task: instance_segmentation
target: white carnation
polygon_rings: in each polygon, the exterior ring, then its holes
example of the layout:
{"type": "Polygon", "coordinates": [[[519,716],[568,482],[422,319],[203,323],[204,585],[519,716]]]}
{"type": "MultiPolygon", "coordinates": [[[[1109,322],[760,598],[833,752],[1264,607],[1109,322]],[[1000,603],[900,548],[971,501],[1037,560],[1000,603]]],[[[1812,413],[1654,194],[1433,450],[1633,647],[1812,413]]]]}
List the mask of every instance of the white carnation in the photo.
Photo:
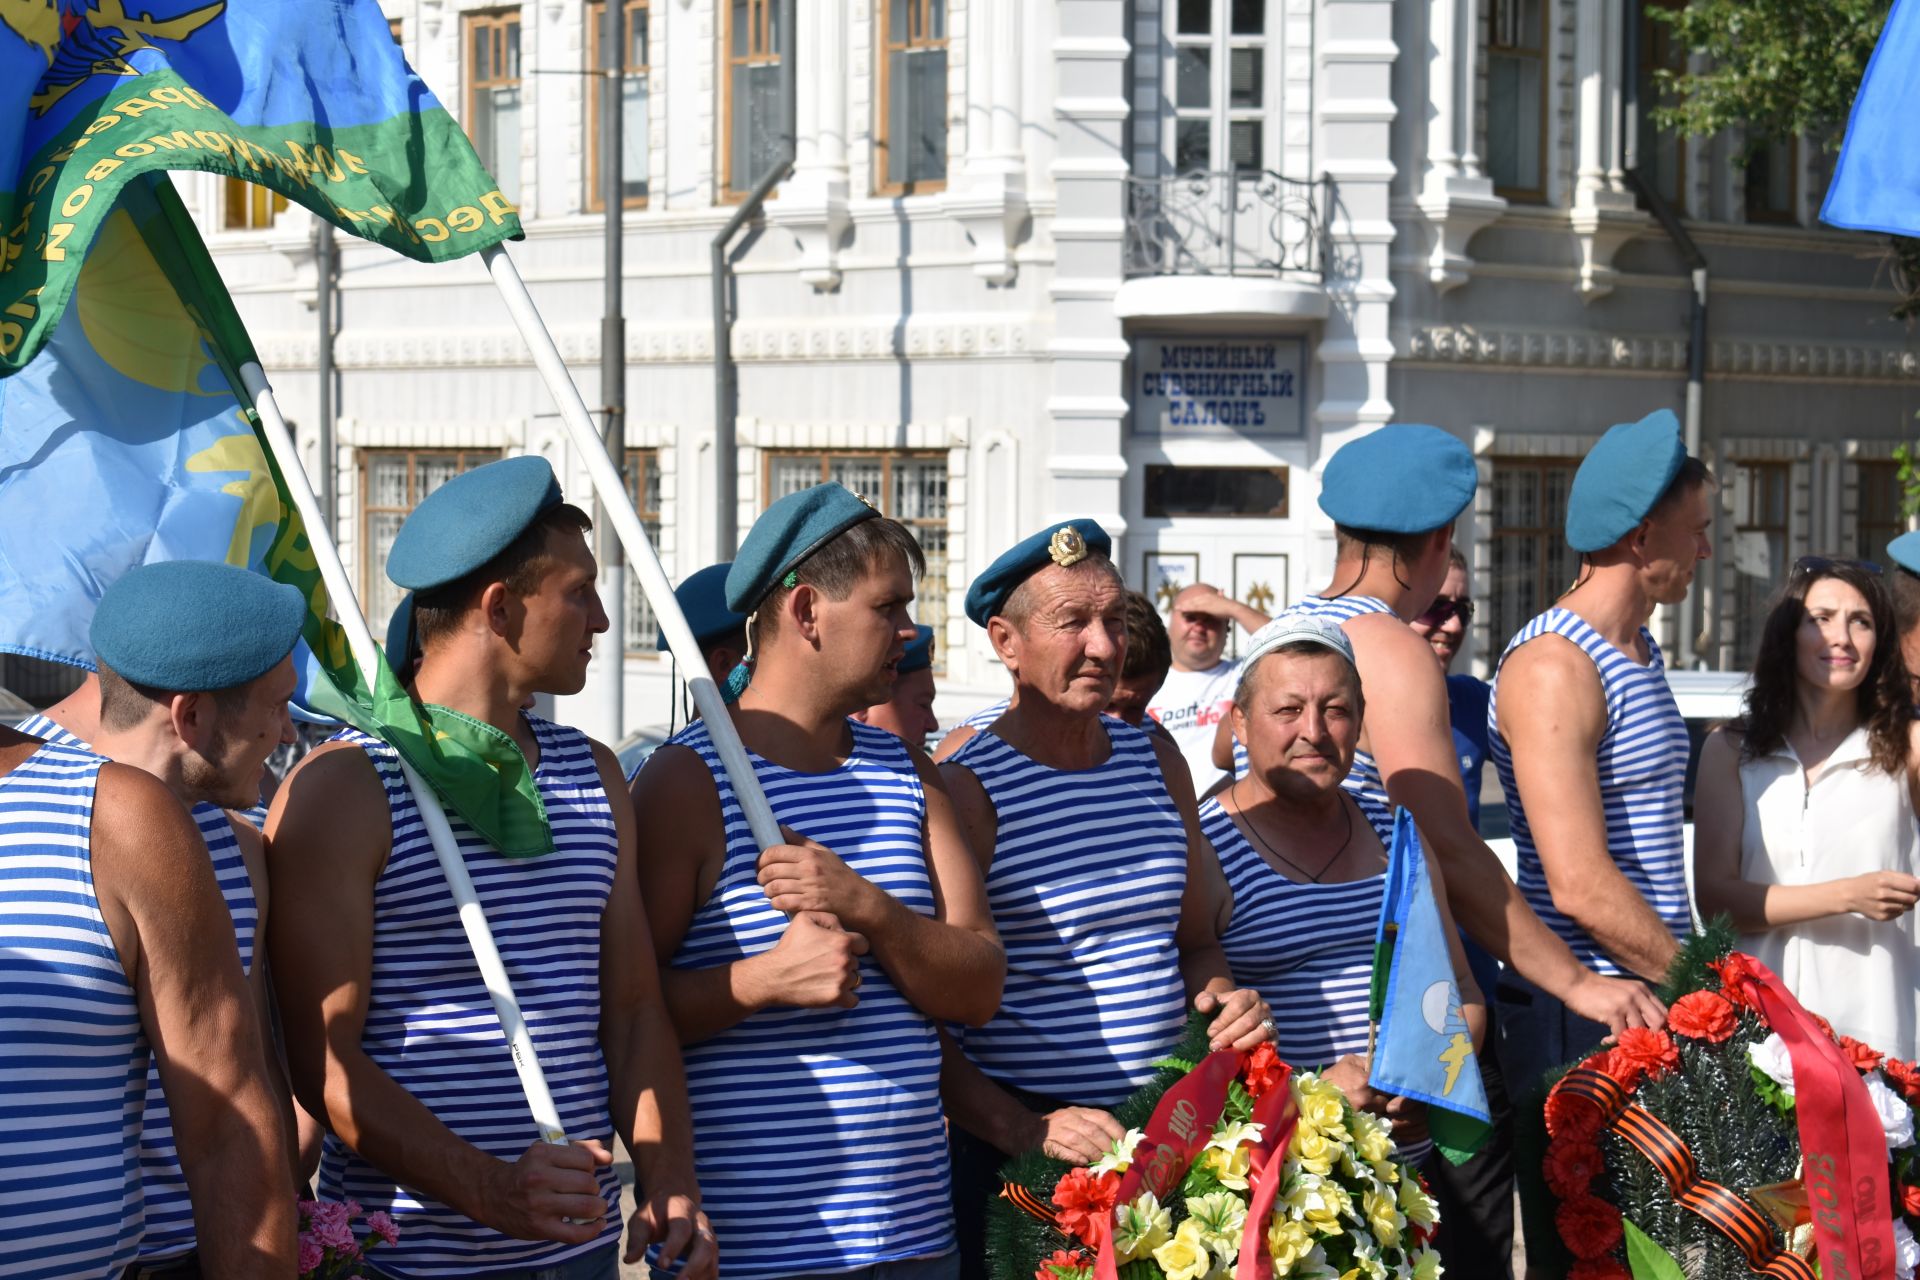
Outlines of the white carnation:
{"type": "Polygon", "coordinates": [[[1795,1094],[1791,1059],[1784,1041],[1778,1033],[1772,1033],[1763,1041],[1749,1045],[1748,1052],[1751,1063],[1780,1086],[1785,1095],[1792,1098],[1795,1094]]]}
{"type": "Polygon", "coordinates": [[[1920,1265],[1920,1241],[1916,1241],[1914,1234],[1897,1215],[1892,1224],[1896,1251],[1895,1268],[1896,1280],[1913,1280],[1917,1265],[1920,1265]]]}
{"type": "Polygon", "coordinates": [[[1915,1128],[1913,1112],[1905,1100],[1886,1084],[1880,1072],[1874,1071],[1865,1076],[1865,1083],[1890,1150],[1915,1144],[1915,1128]]]}

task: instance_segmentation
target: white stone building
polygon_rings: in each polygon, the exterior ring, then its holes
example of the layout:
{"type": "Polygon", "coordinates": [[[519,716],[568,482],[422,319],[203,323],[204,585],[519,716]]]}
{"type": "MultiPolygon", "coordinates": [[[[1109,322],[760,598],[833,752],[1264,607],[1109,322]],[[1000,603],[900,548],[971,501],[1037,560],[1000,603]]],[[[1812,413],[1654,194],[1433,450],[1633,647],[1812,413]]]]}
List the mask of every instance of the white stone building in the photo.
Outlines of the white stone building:
{"type": "MultiPolygon", "coordinates": [[[[1199,576],[1269,609],[1322,585],[1332,558],[1331,528],[1315,507],[1318,468],[1337,445],[1388,420],[1432,422],[1460,434],[1482,458],[1483,488],[1463,533],[1479,574],[1478,662],[1571,577],[1556,532],[1572,463],[1605,425],[1684,402],[1690,285],[1678,252],[1629,191],[1620,122],[1636,0],[796,0],[798,165],[735,247],[739,527],[782,491],[839,477],[915,527],[934,560],[919,615],[941,627],[946,686],[991,695],[1002,677],[958,605],[970,578],[1014,539],[1061,515],[1093,515],[1114,532],[1128,580],[1150,593],[1199,576]]],[[[1876,553],[1898,521],[1890,454],[1920,410],[1920,343],[1898,322],[1870,240],[1816,229],[1826,161],[1815,145],[1774,147],[1747,172],[1732,163],[1739,140],[1679,144],[1651,137],[1641,167],[1685,217],[1712,270],[1703,445],[1726,484],[1701,660],[1736,665],[1748,656],[1741,621],[1797,553],[1876,553]]],[[[773,143],[779,0],[624,0],[628,15],[626,271],[628,442],[640,503],[675,578],[717,559],[709,244],[773,143]]],[[[380,567],[394,524],[436,478],[507,451],[542,451],[575,496],[589,491],[547,395],[477,261],[428,268],[343,237],[337,351],[339,538],[377,627],[393,604],[380,567]]],[[[515,255],[588,397],[598,403],[602,222],[592,141],[596,6],[577,0],[385,0],[406,56],[468,127],[526,220],[515,255]]],[[[197,173],[179,176],[307,449],[315,452],[315,270],[307,215],[197,173]]],[[[637,606],[625,645],[626,728],[668,719],[668,672],[637,606]]],[[[617,737],[599,684],[560,711],[600,735],[617,737]]],[[[612,678],[613,637],[595,678],[612,678]]],[[[1648,61],[1666,57],[1648,25],[1648,61]]]]}

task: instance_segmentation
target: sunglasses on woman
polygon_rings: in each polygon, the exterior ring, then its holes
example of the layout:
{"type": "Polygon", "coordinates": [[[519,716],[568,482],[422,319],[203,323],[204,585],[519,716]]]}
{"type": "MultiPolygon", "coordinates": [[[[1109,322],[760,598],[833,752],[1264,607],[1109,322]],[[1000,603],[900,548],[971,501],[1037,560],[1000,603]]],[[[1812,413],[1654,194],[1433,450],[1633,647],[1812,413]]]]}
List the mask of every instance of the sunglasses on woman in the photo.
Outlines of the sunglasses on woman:
{"type": "Polygon", "coordinates": [[[1449,619],[1457,616],[1464,626],[1470,624],[1474,613],[1474,601],[1468,597],[1439,596],[1416,620],[1433,627],[1444,626],[1449,619]]]}
{"type": "Polygon", "coordinates": [[[1882,575],[1883,569],[1881,565],[1872,561],[1807,555],[1796,560],[1789,571],[1789,579],[1808,574],[1820,574],[1839,567],[1852,567],[1874,576],[1882,575]]]}

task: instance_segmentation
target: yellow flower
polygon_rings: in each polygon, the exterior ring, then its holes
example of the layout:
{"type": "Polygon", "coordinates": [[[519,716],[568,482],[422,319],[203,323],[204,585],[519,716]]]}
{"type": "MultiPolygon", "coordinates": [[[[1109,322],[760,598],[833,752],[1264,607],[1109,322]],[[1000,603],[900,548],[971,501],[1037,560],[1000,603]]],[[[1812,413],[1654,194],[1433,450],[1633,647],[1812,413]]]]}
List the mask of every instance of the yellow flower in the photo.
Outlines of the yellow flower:
{"type": "Polygon", "coordinates": [[[1390,1247],[1398,1246],[1407,1220],[1397,1207],[1394,1193],[1388,1190],[1371,1190],[1363,1193],[1362,1202],[1368,1226],[1379,1245],[1390,1247]]]}
{"type": "Polygon", "coordinates": [[[1138,1129],[1130,1129],[1091,1166],[1091,1172],[1096,1175],[1108,1172],[1123,1173],[1130,1168],[1135,1149],[1144,1139],[1144,1133],[1138,1129]]]}
{"type": "Polygon", "coordinates": [[[1429,1247],[1423,1247],[1416,1252],[1412,1259],[1411,1280],[1438,1280],[1445,1270],[1436,1251],[1429,1247]]]}
{"type": "Polygon", "coordinates": [[[1314,1246],[1307,1228],[1300,1222],[1276,1215],[1270,1224],[1267,1234],[1268,1248],[1273,1260],[1275,1275],[1283,1276],[1307,1255],[1314,1246]]]}
{"type": "Polygon", "coordinates": [[[1167,1280],[1201,1280],[1212,1268],[1213,1260],[1200,1229],[1191,1219],[1183,1222],[1175,1236],[1152,1249],[1152,1255],[1165,1274],[1167,1280]]]}
{"type": "Polygon", "coordinates": [[[1251,1153],[1249,1147],[1240,1146],[1228,1151],[1214,1146],[1203,1150],[1202,1157],[1222,1186],[1233,1190],[1244,1191],[1248,1189],[1251,1153]]]}
{"type": "Polygon", "coordinates": [[[1394,1147],[1389,1128],[1374,1116],[1363,1112],[1355,1112],[1351,1125],[1353,1143],[1359,1158],[1371,1164],[1377,1164],[1391,1160],[1394,1154],[1394,1147]]]}
{"type": "Polygon", "coordinates": [[[1407,1178],[1400,1182],[1398,1192],[1398,1205],[1408,1222],[1430,1230],[1439,1220],[1439,1211],[1436,1202],[1424,1192],[1416,1178],[1407,1178]]]}
{"type": "Polygon", "coordinates": [[[1324,1176],[1330,1173],[1339,1148],[1318,1128],[1309,1128],[1296,1133],[1291,1153],[1297,1160],[1301,1168],[1313,1174],[1324,1176]]]}
{"type": "Polygon", "coordinates": [[[1131,1204],[1118,1207],[1115,1211],[1114,1246],[1119,1261],[1125,1262],[1144,1257],[1169,1239],[1172,1235],[1170,1210],[1161,1206],[1153,1192],[1144,1192],[1131,1204]]]}
{"type": "Polygon", "coordinates": [[[1224,1191],[1187,1199],[1185,1203],[1188,1216],[1181,1229],[1192,1226],[1199,1231],[1204,1242],[1222,1265],[1231,1265],[1237,1257],[1247,1212],[1246,1202],[1236,1195],[1224,1191]]]}
{"type": "Polygon", "coordinates": [[[1350,1197],[1336,1184],[1313,1174],[1304,1172],[1289,1181],[1279,1196],[1292,1218],[1302,1222],[1316,1235],[1333,1235],[1340,1231],[1339,1219],[1343,1211],[1351,1206],[1350,1197]]]}
{"type": "Polygon", "coordinates": [[[1345,1123],[1347,1108],[1346,1099],[1338,1087],[1310,1072],[1296,1078],[1293,1086],[1301,1127],[1320,1131],[1333,1141],[1344,1142],[1350,1138],[1345,1123]]]}

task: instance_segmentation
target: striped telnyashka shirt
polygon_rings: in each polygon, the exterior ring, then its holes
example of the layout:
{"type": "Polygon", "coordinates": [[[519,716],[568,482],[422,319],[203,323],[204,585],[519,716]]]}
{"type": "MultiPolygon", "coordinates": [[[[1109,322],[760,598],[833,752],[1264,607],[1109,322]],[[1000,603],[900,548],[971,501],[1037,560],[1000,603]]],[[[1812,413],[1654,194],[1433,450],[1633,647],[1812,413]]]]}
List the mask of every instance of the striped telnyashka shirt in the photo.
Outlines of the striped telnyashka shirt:
{"type": "Polygon", "coordinates": [[[46,745],[0,779],[0,988],[8,996],[0,1008],[0,1260],[0,1271],[14,1280],[114,1276],[133,1259],[143,1226],[137,1151],[149,1055],[136,997],[99,907],[92,875],[90,831],[101,758],[60,745],[46,745]]]}
{"type": "MultiPolygon", "coordinates": [[[[1382,842],[1390,847],[1392,838],[1393,808],[1377,763],[1369,753],[1356,749],[1350,771],[1342,785],[1355,799],[1382,842]]],[[[1332,597],[1308,596],[1286,610],[1282,616],[1301,615],[1331,619],[1343,625],[1354,618],[1370,614],[1393,614],[1392,608],[1378,598],[1363,596],[1332,597]]],[[[1245,767],[1236,754],[1236,772],[1243,772],[1245,767]]]]}
{"type": "MultiPolygon", "coordinates": [[[[1519,647],[1549,632],[1575,642],[1597,668],[1606,704],[1607,726],[1598,746],[1597,769],[1609,853],[1621,872],[1678,939],[1691,929],[1684,860],[1684,787],[1690,748],[1688,732],[1664,673],[1663,658],[1649,631],[1640,629],[1650,660],[1643,666],[1613,646],[1574,612],[1556,607],[1533,619],[1517,633],[1502,656],[1502,664],[1519,647]]],[[[1583,929],[1556,908],[1529,824],[1508,744],[1498,729],[1499,679],[1497,673],[1488,707],[1490,746],[1505,796],[1517,852],[1519,888],[1532,908],[1567,944],[1582,964],[1605,975],[1626,973],[1583,929]]]]}
{"type": "Polygon", "coordinates": [[[1008,710],[1011,704],[1011,698],[1004,698],[966,717],[956,727],[968,727],[982,732],[989,727],[1008,710]]]}
{"type": "MultiPolygon", "coordinates": [[[[941,1052],[934,1023],[908,1002],[873,956],[859,960],[858,1003],[851,1009],[773,1007],[683,1051],[694,1128],[696,1168],[705,1209],[720,1241],[728,1277],[763,1277],[856,1270],[884,1262],[946,1254],[955,1248],[939,1082],[941,1052]]],[[[853,752],[839,768],[822,774],[792,771],[753,754],[753,769],[779,822],[832,849],[847,866],[918,914],[933,916],[935,904],[925,845],[925,798],[916,765],[899,738],[850,719],[853,752]]],[[[771,950],[789,925],[757,881],[759,851],[704,723],[696,723],[672,741],[697,753],[712,772],[723,818],[725,853],[719,879],[693,918],[670,964],[683,971],[717,967],[771,950]]]]}
{"type": "Polygon", "coordinates": [[[1154,1074],[1154,1064],[1178,1042],[1187,1008],[1175,937],[1186,880],[1187,833],[1147,733],[1112,717],[1100,716],[1112,748],[1107,762],[1089,770],[1050,769],[1019,752],[995,734],[982,732],[950,759],[976,776],[998,816],[997,838],[985,885],[1009,966],[1000,1010],[986,1025],[959,1033],[967,1057],[997,1081],[1081,1105],[1113,1106],[1154,1074]]]}
{"type": "MultiPolygon", "coordinates": [[[[149,1067],[139,1157],[145,1204],[145,1231],[139,1244],[138,1261],[153,1262],[180,1257],[196,1248],[193,1214],[186,1181],[178,1159],[169,1110],[156,1066],[149,1067]]],[[[209,852],[220,891],[233,921],[243,971],[251,975],[258,917],[256,895],[227,811],[205,802],[194,805],[192,815],[209,852]]],[[[15,726],[21,732],[91,753],[92,747],[44,715],[34,715],[15,726]]]]}
{"type": "MultiPolygon", "coordinates": [[[[512,984],[567,1136],[612,1145],[609,1081],[599,1041],[601,921],[615,877],[619,846],[614,817],[588,738],[577,730],[526,716],[540,749],[534,780],[552,828],[555,850],[534,858],[504,859],[453,811],[447,815],[512,984]]],[[[494,1010],[473,958],[441,867],[392,747],[348,729],[336,736],[363,749],[379,771],[392,819],[392,850],[375,884],[371,970],[362,1046],[370,1060],[459,1136],[489,1154],[512,1162],[539,1138],[494,1010]]],[[[391,1213],[399,1227],[399,1244],[379,1249],[380,1270],[406,1277],[465,1277],[492,1270],[546,1268],[619,1239],[618,1182],[610,1167],[596,1171],[607,1211],[601,1235],[583,1246],[513,1240],[401,1185],[328,1134],[318,1177],[321,1196],[391,1213]]]]}

